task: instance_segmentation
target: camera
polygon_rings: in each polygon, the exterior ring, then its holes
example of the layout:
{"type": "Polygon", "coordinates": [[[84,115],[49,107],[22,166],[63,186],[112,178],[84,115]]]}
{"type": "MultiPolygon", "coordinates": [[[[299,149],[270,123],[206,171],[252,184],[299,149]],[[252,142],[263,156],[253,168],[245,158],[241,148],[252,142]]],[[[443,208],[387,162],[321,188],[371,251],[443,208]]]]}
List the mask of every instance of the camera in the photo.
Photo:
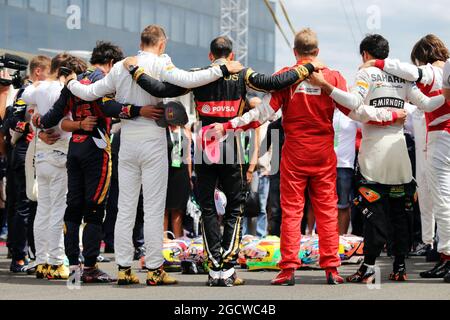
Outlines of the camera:
{"type": "Polygon", "coordinates": [[[28,60],[16,55],[8,54],[4,54],[6,55],[0,56],[0,70],[2,68],[15,70],[15,72],[11,75],[12,79],[6,79],[0,78],[0,85],[5,86],[13,85],[17,89],[21,88],[23,84],[24,80],[26,76],[26,71],[28,67],[28,60]]]}

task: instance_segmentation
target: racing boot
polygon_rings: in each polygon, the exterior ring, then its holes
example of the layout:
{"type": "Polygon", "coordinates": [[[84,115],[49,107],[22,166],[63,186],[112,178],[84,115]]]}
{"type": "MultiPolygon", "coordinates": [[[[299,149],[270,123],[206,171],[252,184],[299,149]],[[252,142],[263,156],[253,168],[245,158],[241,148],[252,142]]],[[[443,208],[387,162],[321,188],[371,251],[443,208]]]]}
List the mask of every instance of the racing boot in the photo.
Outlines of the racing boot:
{"type": "Polygon", "coordinates": [[[48,264],[41,264],[37,266],[35,276],[36,274],[36,279],[47,279],[47,277],[49,266],[48,264]]]}
{"type": "Polygon", "coordinates": [[[91,268],[84,267],[83,272],[81,277],[81,281],[84,283],[109,283],[116,282],[117,280],[109,275],[98,268],[98,264],[93,267],[89,267],[91,268]]]}
{"type": "Polygon", "coordinates": [[[34,263],[30,264],[29,264],[26,270],[27,275],[32,275],[33,277],[36,273],[38,265],[34,263]]]}
{"type": "Polygon", "coordinates": [[[153,270],[149,270],[147,273],[147,278],[146,282],[148,286],[169,285],[173,285],[178,283],[178,281],[174,278],[169,275],[166,271],[164,271],[163,267],[158,268],[160,269],[153,270]]]}
{"type": "Polygon", "coordinates": [[[403,282],[407,280],[406,269],[406,265],[404,264],[402,264],[394,267],[394,271],[390,274],[389,279],[389,280],[394,281],[403,282]]]}
{"type": "Polygon", "coordinates": [[[423,278],[443,278],[450,273],[450,260],[442,259],[441,260],[441,261],[436,264],[431,270],[425,271],[420,273],[420,277],[423,278]]]}
{"type": "Polygon", "coordinates": [[[426,256],[430,250],[431,251],[433,249],[431,244],[428,244],[420,243],[416,248],[414,251],[409,253],[409,256],[426,256]]]}
{"type": "Polygon", "coordinates": [[[117,281],[118,285],[132,285],[139,284],[140,282],[138,278],[133,272],[130,266],[127,268],[119,268],[118,276],[118,280],[117,281]]]}
{"type": "Polygon", "coordinates": [[[210,270],[208,276],[208,280],[206,284],[207,286],[211,287],[215,287],[220,285],[220,281],[222,276],[222,271],[215,271],[211,269],[210,270]]]}
{"type": "Polygon", "coordinates": [[[344,283],[344,279],[339,275],[337,268],[333,267],[334,268],[328,268],[326,269],[326,273],[327,283],[330,285],[335,285],[342,284],[344,283]]]}
{"type": "Polygon", "coordinates": [[[449,283],[450,283],[450,272],[448,273],[447,274],[444,278],[444,282],[449,283]]]}
{"type": "Polygon", "coordinates": [[[19,260],[17,261],[12,261],[10,267],[10,271],[13,273],[26,273],[28,264],[27,263],[25,260],[19,260]]]}
{"type": "Polygon", "coordinates": [[[282,269],[281,271],[271,282],[272,286],[273,285],[292,286],[295,285],[295,269],[291,268],[289,269],[282,269]]]}
{"type": "Polygon", "coordinates": [[[244,285],[245,281],[237,276],[237,274],[234,267],[227,270],[222,271],[221,273],[221,277],[219,282],[221,286],[226,287],[230,287],[244,285]]]}
{"type": "Polygon", "coordinates": [[[347,282],[354,283],[375,283],[375,271],[374,266],[370,266],[363,263],[356,273],[346,278],[347,282]]]}
{"type": "Polygon", "coordinates": [[[67,280],[69,277],[69,268],[68,268],[64,265],[51,265],[47,270],[47,279],[52,280],[67,280]]]}

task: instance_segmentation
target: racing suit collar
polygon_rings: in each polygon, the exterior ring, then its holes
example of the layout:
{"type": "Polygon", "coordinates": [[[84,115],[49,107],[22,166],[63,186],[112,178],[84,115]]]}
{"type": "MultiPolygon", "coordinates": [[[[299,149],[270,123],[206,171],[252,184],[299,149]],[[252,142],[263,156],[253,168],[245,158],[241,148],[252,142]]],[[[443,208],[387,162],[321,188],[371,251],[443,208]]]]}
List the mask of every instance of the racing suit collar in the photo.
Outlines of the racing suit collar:
{"type": "Polygon", "coordinates": [[[302,59],[297,60],[297,65],[302,65],[312,62],[313,60],[309,58],[300,58],[302,59]]]}
{"type": "Polygon", "coordinates": [[[156,57],[157,55],[155,53],[146,51],[139,50],[138,52],[138,56],[145,55],[155,56],[156,57]]]}

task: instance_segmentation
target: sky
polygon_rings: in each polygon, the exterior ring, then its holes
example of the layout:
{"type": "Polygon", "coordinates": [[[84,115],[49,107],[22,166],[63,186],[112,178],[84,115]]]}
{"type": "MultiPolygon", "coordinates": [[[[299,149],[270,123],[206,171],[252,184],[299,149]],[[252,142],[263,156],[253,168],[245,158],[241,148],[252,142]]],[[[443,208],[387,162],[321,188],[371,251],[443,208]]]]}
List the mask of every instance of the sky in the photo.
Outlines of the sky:
{"type": "MultiPolygon", "coordinates": [[[[349,83],[353,83],[355,74],[361,62],[361,58],[359,54],[359,43],[367,33],[379,33],[389,40],[391,49],[390,57],[409,62],[410,52],[416,42],[422,37],[429,33],[433,33],[440,37],[449,47],[450,43],[450,4],[448,0],[429,0],[423,1],[411,0],[283,0],[296,31],[308,26],[317,32],[319,38],[320,58],[328,67],[340,71],[349,83]]],[[[294,37],[282,13],[281,8],[277,6],[277,15],[283,29],[290,42],[290,46],[287,45],[281,33],[277,31],[276,42],[276,70],[285,66],[294,64],[295,60],[292,51],[294,37]]]]}

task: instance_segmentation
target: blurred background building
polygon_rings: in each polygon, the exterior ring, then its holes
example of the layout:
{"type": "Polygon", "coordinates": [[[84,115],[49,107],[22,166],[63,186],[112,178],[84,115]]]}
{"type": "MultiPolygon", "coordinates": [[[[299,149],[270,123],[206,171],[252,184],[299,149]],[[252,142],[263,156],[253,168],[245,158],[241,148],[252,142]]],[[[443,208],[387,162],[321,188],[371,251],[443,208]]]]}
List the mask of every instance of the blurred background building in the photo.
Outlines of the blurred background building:
{"type": "MultiPolygon", "coordinates": [[[[5,51],[19,54],[28,58],[38,54],[54,55],[62,51],[69,51],[87,59],[97,40],[110,41],[122,47],[126,55],[134,55],[139,50],[140,32],[147,25],[158,24],[164,27],[169,39],[167,51],[178,67],[185,69],[206,66],[210,63],[208,59],[210,41],[221,34],[221,0],[0,0],[0,54],[5,51]],[[73,5],[80,9],[78,17],[73,5]]],[[[273,74],[275,66],[275,25],[264,0],[248,0],[248,65],[260,72],[273,74]]],[[[194,117],[194,109],[189,97],[182,99],[189,106],[191,117],[194,117]]],[[[270,0],[270,5],[275,9],[276,4],[270,0]]]]}
{"type": "MultiPolygon", "coordinates": [[[[167,51],[179,67],[184,68],[204,66],[209,63],[207,56],[211,40],[220,34],[220,0],[0,0],[0,48],[30,54],[49,53],[60,50],[92,50],[97,40],[109,40],[121,46],[127,55],[136,54],[140,31],[149,24],[160,24],[166,29],[170,41],[167,51]],[[66,9],[71,5],[78,5],[81,9],[81,29],[69,29],[67,25],[69,14],[66,9]]],[[[275,25],[263,0],[249,0],[249,64],[256,70],[269,73],[274,71],[275,55],[275,25]]]]}

